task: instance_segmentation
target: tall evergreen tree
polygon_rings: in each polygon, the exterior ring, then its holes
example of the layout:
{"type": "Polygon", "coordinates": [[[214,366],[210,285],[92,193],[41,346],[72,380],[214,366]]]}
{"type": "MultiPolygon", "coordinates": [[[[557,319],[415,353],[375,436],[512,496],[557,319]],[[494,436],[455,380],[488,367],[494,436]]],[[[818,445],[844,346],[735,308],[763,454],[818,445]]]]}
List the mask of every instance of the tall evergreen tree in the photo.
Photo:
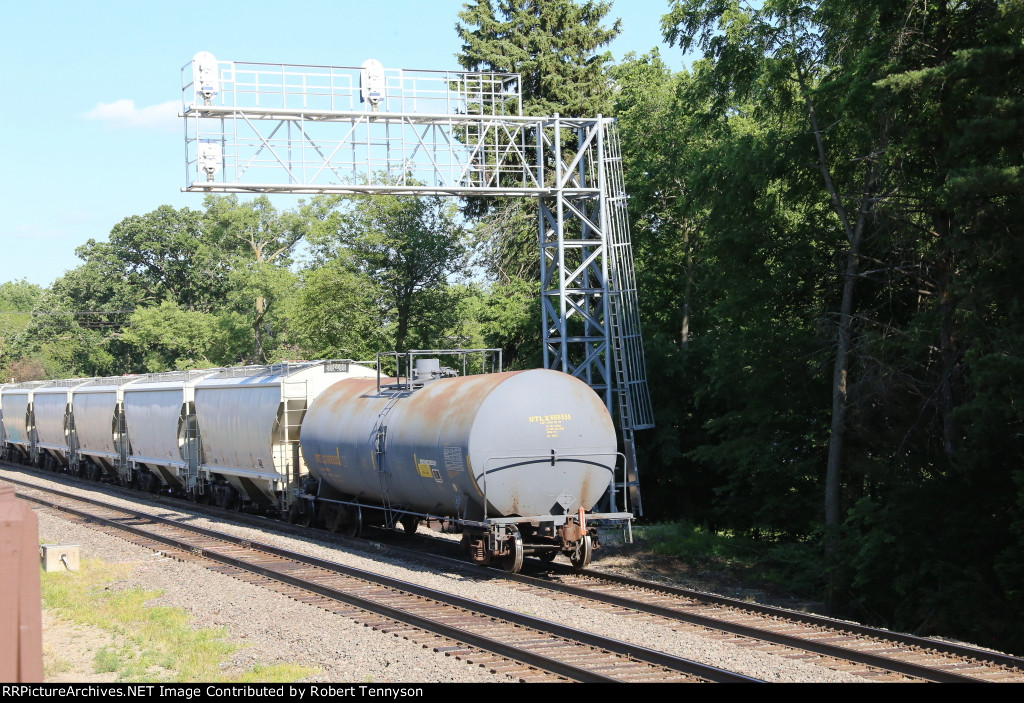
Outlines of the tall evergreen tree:
{"type": "MultiPolygon", "coordinates": [[[[621,20],[604,24],[612,3],[569,0],[470,0],[460,12],[456,30],[463,43],[457,59],[466,70],[522,74],[523,114],[543,116],[557,113],[569,117],[591,117],[611,111],[612,87],[606,72],[613,58],[604,48],[621,32],[621,20]]],[[[508,200],[495,207],[492,201],[469,200],[466,213],[484,219],[477,231],[479,262],[491,281],[486,311],[491,323],[485,325],[487,345],[502,347],[512,364],[532,365],[539,362],[540,337],[539,276],[538,213],[534,200],[508,200]]]]}
{"type": "Polygon", "coordinates": [[[597,53],[621,32],[621,20],[615,20],[609,28],[602,25],[611,7],[611,2],[576,2],[572,0],[496,0],[471,0],[460,13],[456,29],[463,45],[457,61],[467,70],[522,74],[523,113],[533,115],[592,116],[610,109],[611,95],[605,71],[612,58],[609,52],[597,53]]]}

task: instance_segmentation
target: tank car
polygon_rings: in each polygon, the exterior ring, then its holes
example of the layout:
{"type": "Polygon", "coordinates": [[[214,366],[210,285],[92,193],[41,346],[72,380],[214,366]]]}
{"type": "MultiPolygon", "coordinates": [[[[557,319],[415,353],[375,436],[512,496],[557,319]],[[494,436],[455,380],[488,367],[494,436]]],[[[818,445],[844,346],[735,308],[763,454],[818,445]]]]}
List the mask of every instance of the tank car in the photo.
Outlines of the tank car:
{"type": "Polygon", "coordinates": [[[382,377],[380,356],[374,366],[348,361],[299,362],[108,378],[6,385],[0,388],[0,416],[5,454],[19,461],[140,488],[176,494],[229,508],[256,510],[354,535],[366,524],[414,530],[421,521],[462,536],[463,544],[478,563],[500,562],[509,571],[519,571],[527,554],[548,560],[563,552],[580,569],[588,564],[599,539],[593,520],[629,521],[632,514],[592,512],[613,479],[617,457],[615,429],[604,403],[584,382],[560,372],[540,370],[498,372],[464,375],[442,366],[428,351],[394,356],[413,372],[393,377],[382,377]]]}
{"type": "MultiPolygon", "coordinates": [[[[518,571],[526,554],[548,559],[564,551],[579,568],[589,563],[598,532],[586,524],[587,512],[602,498],[612,479],[617,456],[615,430],[604,403],[585,383],[566,374],[549,370],[513,371],[445,379],[435,359],[420,359],[412,377],[404,381],[347,380],[337,383],[313,402],[303,423],[302,448],[311,476],[298,500],[315,501],[327,525],[350,533],[366,522],[411,526],[424,517],[461,528],[464,543],[475,560],[485,564],[496,558],[510,571],[518,571]]],[[[625,518],[625,514],[603,514],[592,518],[625,518]]]]}

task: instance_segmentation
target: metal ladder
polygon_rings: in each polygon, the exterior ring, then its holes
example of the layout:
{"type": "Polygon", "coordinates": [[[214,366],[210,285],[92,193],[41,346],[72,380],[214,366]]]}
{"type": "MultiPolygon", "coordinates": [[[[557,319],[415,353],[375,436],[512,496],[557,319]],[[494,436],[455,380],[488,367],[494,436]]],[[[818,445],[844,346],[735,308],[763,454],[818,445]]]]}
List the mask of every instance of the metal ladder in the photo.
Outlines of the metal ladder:
{"type": "Polygon", "coordinates": [[[292,501],[293,497],[300,487],[303,479],[303,468],[299,453],[301,422],[308,407],[308,382],[303,380],[297,381],[282,380],[282,403],[280,444],[274,448],[275,471],[286,479],[280,495],[280,506],[283,511],[292,501]],[[302,401],[298,407],[292,407],[292,401],[302,401]]]}
{"type": "Polygon", "coordinates": [[[203,492],[203,484],[200,478],[201,441],[194,401],[187,401],[183,407],[184,439],[186,446],[186,463],[184,472],[186,488],[200,496],[203,492]]]}
{"type": "Polygon", "coordinates": [[[385,527],[395,527],[396,512],[391,503],[386,470],[384,464],[384,459],[387,427],[386,423],[387,415],[401,397],[405,390],[400,388],[395,390],[384,407],[379,413],[375,433],[375,449],[376,467],[380,488],[382,505],[385,517],[385,527]]]}
{"type": "Polygon", "coordinates": [[[602,194],[605,209],[609,271],[609,299],[606,313],[612,353],[613,387],[612,392],[617,404],[626,460],[623,481],[615,487],[623,489],[636,515],[642,515],[642,505],[634,442],[634,430],[654,427],[653,411],[646,376],[637,291],[624,181],[620,139],[614,121],[607,121],[604,128],[601,159],[604,168],[602,194]]]}

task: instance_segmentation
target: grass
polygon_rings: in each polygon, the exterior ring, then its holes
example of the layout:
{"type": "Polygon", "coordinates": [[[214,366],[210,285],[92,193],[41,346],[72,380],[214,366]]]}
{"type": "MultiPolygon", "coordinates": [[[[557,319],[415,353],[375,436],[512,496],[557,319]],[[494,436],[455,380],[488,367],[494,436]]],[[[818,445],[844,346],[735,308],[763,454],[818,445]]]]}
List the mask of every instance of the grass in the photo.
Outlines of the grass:
{"type": "Polygon", "coordinates": [[[70,661],[56,654],[51,650],[44,646],[44,672],[43,670],[44,679],[48,679],[53,677],[70,671],[73,667],[70,661]]]}
{"type": "MultiPolygon", "coordinates": [[[[225,674],[220,665],[241,646],[230,641],[224,628],[194,628],[189,615],[183,609],[146,605],[163,594],[159,591],[114,588],[115,584],[129,575],[131,566],[107,564],[98,560],[84,560],[79,571],[42,573],[43,606],[63,620],[104,630],[112,636],[112,643],[99,649],[94,656],[93,667],[97,673],[115,673],[117,682],[293,682],[317,673],[315,669],[291,664],[257,665],[238,673],[225,674]]],[[[59,663],[55,668],[66,667],[66,663],[59,663]]]]}
{"type": "Polygon", "coordinates": [[[820,549],[814,542],[794,542],[768,539],[756,540],[727,531],[713,531],[705,527],[682,523],[634,526],[634,539],[645,541],[654,554],[677,557],[687,563],[722,572],[726,577],[746,582],[752,587],[781,589],[803,597],[814,598],[821,597],[824,579],[821,569],[820,549]]]}

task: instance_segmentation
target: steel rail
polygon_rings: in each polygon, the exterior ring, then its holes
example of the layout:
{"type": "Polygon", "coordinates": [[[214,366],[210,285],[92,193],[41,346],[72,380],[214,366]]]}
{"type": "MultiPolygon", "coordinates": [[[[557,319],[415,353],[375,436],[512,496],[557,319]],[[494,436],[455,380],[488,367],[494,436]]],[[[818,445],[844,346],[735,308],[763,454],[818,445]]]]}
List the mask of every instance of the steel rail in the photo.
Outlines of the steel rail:
{"type": "MultiPolygon", "coordinates": [[[[662,584],[592,569],[583,575],[647,591],[653,591],[733,608],[743,611],[778,617],[795,622],[872,637],[886,641],[971,659],[1024,672],[1024,658],[872,627],[852,622],[760,604],[743,601],[711,593],[662,584]]],[[[683,621],[690,617],[693,624],[724,630],[722,621],[711,619],[709,623],[696,622],[703,616],[681,617],[681,613],[670,608],[668,613],[655,612],[665,606],[648,606],[621,596],[614,596],[584,589],[591,598],[602,600],[615,605],[683,621]]],[[[507,578],[545,589],[571,593],[574,587],[520,574],[515,575],[499,572],[493,578],[507,578]]],[[[425,556],[422,552],[387,543],[387,548],[397,553],[404,552],[419,558],[425,556]]],[[[848,654],[856,651],[839,647],[840,654],[818,653],[853,660],[848,654]]],[[[431,558],[465,564],[464,560],[436,555],[431,558]]],[[[963,676],[959,681],[981,682],[980,678],[951,674],[949,676],[963,676]]],[[[23,470],[29,467],[7,462],[0,463],[11,468],[23,470]]],[[[800,640],[793,646],[803,649],[811,649],[807,645],[809,640],[800,640]]],[[[889,668],[888,663],[862,662],[863,664],[889,668]]],[[[577,575],[556,565],[547,566],[570,575],[577,575]]],[[[936,670],[929,670],[927,678],[932,679],[936,670]]],[[[761,639],[768,639],[756,633],[749,636],[761,639]]],[[[916,672],[904,671],[907,675],[917,676],[916,672]]],[[[156,500],[163,501],[161,496],[151,496],[156,500]]],[[[819,644],[823,648],[836,646],[819,644]]],[[[41,476],[49,476],[43,472],[37,472],[41,476]]],[[[280,527],[292,527],[284,523],[280,527]]],[[[790,646],[783,642],[776,642],[785,646],[790,646]]],[[[328,534],[333,540],[336,535],[328,534]]]]}
{"type": "Polygon", "coordinates": [[[772,606],[742,601],[724,596],[650,582],[596,570],[589,570],[582,573],[589,576],[637,588],[659,591],[667,594],[696,599],[709,603],[787,619],[807,624],[834,629],[840,629],[856,634],[874,637],[896,643],[905,644],[956,656],[969,657],[997,665],[1024,671],[1024,658],[897,632],[813,614],[800,612],[772,606]]]}
{"type": "MultiPolygon", "coordinates": [[[[439,591],[343,565],[173,520],[107,504],[101,501],[16,481],[11,482],[107,509],[119,511],[136,519],[146,520],[277,556],[461,608],[599,648],[640,661],[716,682],[762,683],[756,679],[627,643],[615,640],[439,591]]],[[[408,624],[415,626],[580,682],[621,682],[616,679],[536,654],[420,616],[261,566],[211,550],[195,547],[183,541],[51,502],[36,496],[18,495],[23,498],[116,529],[161,542],[184,551],[291,585],[408,624]]]]}
{"type": "MultiPolygon", "coordinates": [[[[981,678],[922,666],[885,657],[789,635],[776,634],[756,627],[733,624],[707,616],[687,614],[671,607],[646,604],[641,601],[596,591],[583,587],[556,583],[522,573],[511,574],[494,567],[492,578],[509,580],[544,589],[591,598],[610,604],[735,634],[754,638],[876,667],[936,682],[986,682],[981,678]]],[[[692,599],[708,604],[730,607],[741,611],[776,617],[795,623],[809,625],[873,638],[1016,670],[1024,674],[1024,658],[872,627],[856,623],[749,602],[709,593],[651,582],[592,569],[580,573],[546,563],[547,568],[572,576],[586,576],[643,590],[692,599]]],[[[422,553],[388,543],[388,548],[396,552],[407,552],[422,559],[422,553]]],[[[464,563],[459,559],[436,555],[432,558],[464,563]]]]}
{"type": "MultiPolygon", "coordinates": [[[[741,636],[748,637],[882,669],[934,682],[949,683],[977,683],[983,680],[968,675],[948,672],[879,655],[859,651],[792,635],[777,633],[756,626],[737,624],[707,616],[687,613],[671,607],[657,605],[567,584],[549,582],[539,578],[520,574],[504,574],[509,580],[562,593],[580,596],[614,605],[741,636]]],[[[832,622],[831,628],[836,628],[841,623],[832,622]]]]}

